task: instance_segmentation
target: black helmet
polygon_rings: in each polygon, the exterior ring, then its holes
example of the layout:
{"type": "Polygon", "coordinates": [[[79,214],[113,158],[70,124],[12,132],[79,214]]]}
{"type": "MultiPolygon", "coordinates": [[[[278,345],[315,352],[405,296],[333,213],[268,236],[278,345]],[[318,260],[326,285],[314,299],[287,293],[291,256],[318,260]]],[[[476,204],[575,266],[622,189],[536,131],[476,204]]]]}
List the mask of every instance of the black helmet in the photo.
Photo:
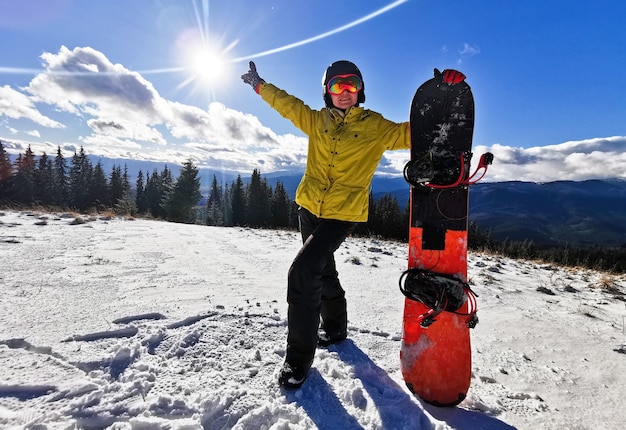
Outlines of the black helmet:
{"type": "Polygon", "coordinates": [[[356,75],[361,79],[362,85],[357,97],[357,106],[365,101],[364,86],[363,78],[361,72],[355,64],[346,60],[341,60],[333,63],[327,68],[322,78],[323,96],[325,103],[327,107],[333,107],[331,96],[327,92],[327,86],[328,80],[337,75],[352,74],[356,75]]]}

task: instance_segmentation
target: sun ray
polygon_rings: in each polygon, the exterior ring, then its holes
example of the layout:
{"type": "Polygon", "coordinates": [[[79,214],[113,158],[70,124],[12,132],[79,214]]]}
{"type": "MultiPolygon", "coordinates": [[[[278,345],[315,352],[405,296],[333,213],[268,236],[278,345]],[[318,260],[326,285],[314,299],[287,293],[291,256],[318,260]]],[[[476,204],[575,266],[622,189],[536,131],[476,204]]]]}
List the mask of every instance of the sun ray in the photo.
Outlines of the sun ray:
{"type": "Polygon", "coordinates": [[[367,15],[349,23],[334,29],[306,39],[276,48],[258,53],[236,58],[231,60],[233,62],[239,62],[270,55],[305,45],[328,37],[344,31],[366,22],[409,1],[410,0],[396,0],[396,1],[367,15]]]}

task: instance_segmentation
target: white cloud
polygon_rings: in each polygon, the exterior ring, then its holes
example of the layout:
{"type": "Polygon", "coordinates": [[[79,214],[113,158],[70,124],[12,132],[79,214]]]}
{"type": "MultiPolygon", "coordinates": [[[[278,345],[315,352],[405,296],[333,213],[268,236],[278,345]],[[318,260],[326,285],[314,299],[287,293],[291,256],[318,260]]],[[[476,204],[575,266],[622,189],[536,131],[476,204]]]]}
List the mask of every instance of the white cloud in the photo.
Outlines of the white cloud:
{"type": "Polygon", "coordinates": [[[0,116],[4,116],[9,118],[18,119],[24,118],[42,126],[52,128],[64,128],[64,125],[40,113],[35,106],[32,99],[26,95],[13,89],[6,84],[0,88],[0,116]]]}
{"type": "Polygon", "coordinates": [[[387,151],[384,155],[380,163],[378,168],[377,173],[389,176],[393,176],[403,172],[404,167],[410,158],[410,152],[407,150],[400,150],[398,151],[387,151]]]}
{"type": "Polygon", "coordinates": [[[608,178],[626,178],[626,154],[623,149],[626,144],[626,136],[616,136],[612,137],[588,139],[577,141],[572,141],[541,147],[519,148],[496,144],[490,147],[478,146],[473,153],[478,154],[489,151],[494,154],[495,159],[486,178],[491,181],[502,181],[515,180],[539,182],[546,182],[560,180],[578,180],[608,178]]]}
{"type": "Polygon", "coordinates": [[[473,46],[468,43],[464,43],[462,47],[460,48],[458,52],[459,56],[457,60],[457,64],[459,64],[459,65],[468,58],[470,58],[479,54],[480,54],[480,50],[477,46],[473,46]]]}
{"type": "MultiPolygon", "coordinates": [[[[166,141],[162,134],[155,127],[151,127],[145,124],[135,121],[130,121],[120,117],[116,117],[109,120],[101,119],[91,119],[86,122],[94,132],[93,137],[103,139],[103,143],[107,143],[108,138],[132,140],[136,142],[144,142],[153,143],[157,145],[165,145],[166,141]]],[[[142,146],[137,143],[138,148],[142,146]]],[[[110,140],[111,144],[114,141],[110,140]]]]}
{"type": "Polygon", "coordinates": [[[129,71],[119,64],[113,64],[100,52],[88,47],[71,50],[63,46],[58,54],[44,53],[42,59],[46,65],[45,71],[35,76],[26,89],[30,93],[39,101],[55,106],[59,109],[73,114],[105,120],[113,118],[123,118],[129,121],[138,121],[147,125],[163,122],[164,114],[161,110],[165,104],[151,83],[141,77],[138,73],[129,71]]]}
{"type": "Polygon", "coordinates": [[[465,42],[459,53],[461,56],[468,57],[477,55],[480,53],[480,49],[465,42]]]}
{"type": "Polygon", "coordinates": [[[39,131],[40,130],[29,130],[31,131],[26,131],[25,133],[30,136],[39,138],[41,135],[39,131]]]}

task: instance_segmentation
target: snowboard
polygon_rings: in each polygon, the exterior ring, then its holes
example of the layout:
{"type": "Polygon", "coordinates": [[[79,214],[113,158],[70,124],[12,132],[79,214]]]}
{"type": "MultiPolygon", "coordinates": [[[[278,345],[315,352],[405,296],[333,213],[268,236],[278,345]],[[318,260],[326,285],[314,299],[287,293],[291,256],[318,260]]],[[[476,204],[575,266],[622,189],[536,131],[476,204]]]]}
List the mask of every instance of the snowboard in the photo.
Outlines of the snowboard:
{"type": "Polygon", "coordinates": [[[469,185],[475,183],[474,178],[481,170],[483,177],[487,165],[491,163],[490,153],[483,155],[474,174],[470,176],[470,167],[474,121],[474,102],[472,92],[462,73],[452,70],[440,72],[435,68],[435,76],[418,88],[412,101],[410,115],[411,137],[411,159],[404,169],[405,179],[411,184],[408,268],[400,278],[400,288],[405,295],[401,349],[400,353],[402,374],[408,388],[427,403],[439,406],[455,406],[465,398],[470,386],[472,361],[471,356],[470,329],[477,323],[476,310],[476,297],[467,283],[468,219],[469,185]]]}

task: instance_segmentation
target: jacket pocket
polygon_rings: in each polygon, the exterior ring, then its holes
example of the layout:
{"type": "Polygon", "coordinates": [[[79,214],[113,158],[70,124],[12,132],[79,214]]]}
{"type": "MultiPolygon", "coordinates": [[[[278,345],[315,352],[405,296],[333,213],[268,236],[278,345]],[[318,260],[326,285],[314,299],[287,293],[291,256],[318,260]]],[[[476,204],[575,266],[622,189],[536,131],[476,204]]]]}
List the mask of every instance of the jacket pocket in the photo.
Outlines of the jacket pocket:
{"type": "Polygon", "coordinates": [[[353,221],[362,222],[367,220],[369,199],[368,190],[360,187],[351,187],[338,184],[334,184],[330,193],[326,196],[323,207],[323,211],[326,216],[348,221],[353,221]]]}

